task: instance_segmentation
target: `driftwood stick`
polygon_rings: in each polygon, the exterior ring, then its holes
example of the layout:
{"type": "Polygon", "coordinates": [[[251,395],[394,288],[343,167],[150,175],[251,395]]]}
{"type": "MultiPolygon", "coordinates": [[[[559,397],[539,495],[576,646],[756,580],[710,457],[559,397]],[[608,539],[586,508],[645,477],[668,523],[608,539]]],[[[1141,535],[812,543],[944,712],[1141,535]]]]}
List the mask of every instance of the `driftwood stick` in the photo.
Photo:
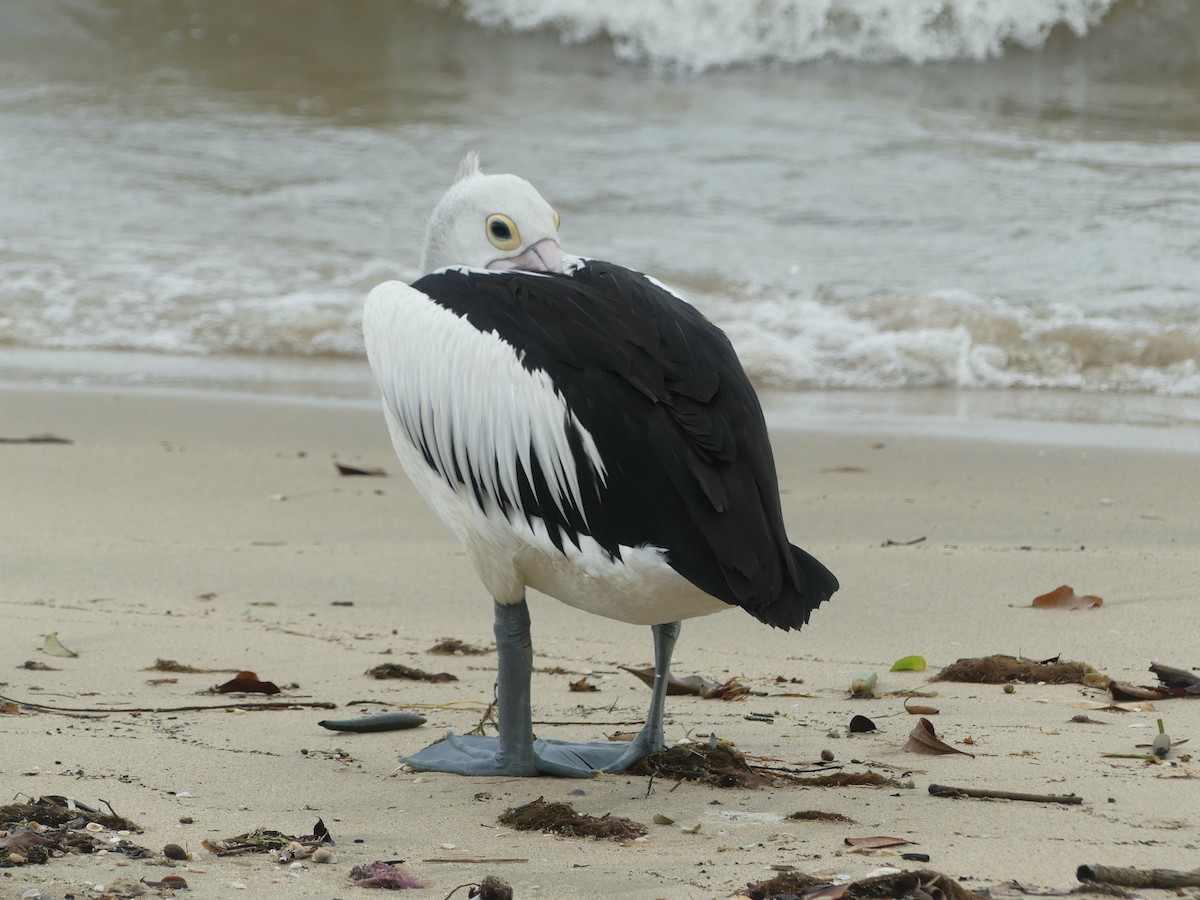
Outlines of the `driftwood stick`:
{"type": "Polygon", "coordinates": [[[106,715],[126,713],[141,714],[152,714],[191,711],[203,711],[227,709],[258,710],[283,710],[307,708],[322,709],[337,709],[336,703],[320,701],[307,702],[297,701],[251,702],[239,702],[224,704],[189,705],[169,707],[90,707],[76,708],[45,705],[0,695],[0,701],[8,702],[20,707],[24,707],[42,712],[69,715],[81,714],[106,715]]]}
{"type": "Polygon", "coordinates": [[[1140,869],[1128,867],[1111,867],[1100,865],[1080,865],[1077,870],[1077,879],[1082,882],[1095,882],[1125,887],[1168,889],[1200,886],[1200,869],[1189,872],[1167,869],[1140,869]]]}
{"type": "Polygon", "coordinates": [[[1003,799],[1023,801],[1056,803],[1073,805],[1082,803],[1082,798],[1075,795],[1032,794],[1006,791],[1002,790],[979,789],[935,784],[930,784],[928,789],[929,793],[935,796],[954,798],[962,796],[985,799],[1003,799]]]}

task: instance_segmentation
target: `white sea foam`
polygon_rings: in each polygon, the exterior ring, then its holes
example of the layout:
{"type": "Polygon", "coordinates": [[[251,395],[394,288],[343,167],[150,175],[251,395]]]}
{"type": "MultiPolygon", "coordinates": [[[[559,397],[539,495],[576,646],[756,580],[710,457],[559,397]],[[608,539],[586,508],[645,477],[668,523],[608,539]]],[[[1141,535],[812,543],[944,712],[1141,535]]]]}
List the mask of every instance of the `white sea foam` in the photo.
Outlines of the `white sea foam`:
{"type": "Polygon", "coordinates": [[[962,291],[945,291],[922,295],[878,294],[859,300],[767,296],[730,303],[714,299],[701,304],[725,328],[753,379],[766,386],[778,388],[892,389],[934,387],[977,388],[1051,388],[1094,391],[1132,391],[1171,396],[1200,396],[1200,322],[1180,323],[1175,310],[1162,319],[1150,311],[1116,315],[1089,314],[1069,305],[1038,308],[1007,303],[998,298],[981,298],[962,291]]]}
{"type": "Polygon", "coordinates": [[[690,0],[606,0],[459,0],[466,17],[482,25],[525,31],[550,28],[572,43],[607,37],[621,57],[700,71],[733,65],[769,62],[798,63],[828,58],[867,62],[904,60],[918,63],[961,59],[980,60],[998,56],[1009,46],[1040,48],[1055,27],[1062,26],[1081,36],[1100,21],[1115,0],[690,0]]]}
{"type": "MultiPolygon", "coordinates": [[[[692,301],[728,333],[752,378],[762,386],[781,389],[1030,388],[1139,392],[1169,396],[1200,397],[1200,313],[1187,317],[1179,309],[1088,312],[1067,304],[1034,307],[952,290],[918,294],[875,293],[863,298],[840,297],[826,291],[807,296],[724,285],[717,294],[693,294],[692,301]]],[[[362,355],[361,305],[366,289],[390,277],[412,278],[416,273],[384,260],[372,260],[357,270],[258,275],[246,265],[235,278],[199,264],[194,271],[154,272],[130,260],[126,268],[109,261],[110,282],[92,277],[78,281],[65,271],[11,273],[0,291],[0,344],[78,350],[110,349],[203,356],[233,354],[353,359],[362,355]]]]}

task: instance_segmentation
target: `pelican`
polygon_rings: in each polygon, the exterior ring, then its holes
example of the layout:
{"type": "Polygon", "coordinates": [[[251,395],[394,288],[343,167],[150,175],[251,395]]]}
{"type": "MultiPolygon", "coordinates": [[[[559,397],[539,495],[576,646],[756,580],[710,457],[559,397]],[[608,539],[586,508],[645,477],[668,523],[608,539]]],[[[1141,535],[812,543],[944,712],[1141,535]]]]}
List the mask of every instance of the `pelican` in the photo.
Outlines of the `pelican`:
{"type": "Polygon", "coordinates": [[[815,558],[789,542],[784,525],[772,451],[759,401],[726,335],[691,305],[647,275],[612,263],[564,254],[559,238],[559,215],[529,182],[512,174],[484,174],[473,151],[430,216],[419,278],[412,285],[390,280],[369,292],[363,315],[365,345],[396,454],[416,490],[456,536],[495,604],[498,737],[448,735],[405,761],[416,770],[488,775],[584,777],[624,769],[665,746],[663,720],[670,661],[682,619],[740,608],[765,624],[786,630],[800,628],[839,587],[835,576],[815,558]],[[535,739],[531,719],[532,645],[526,591],[530,588],[586,612],[652,628],[655,672],[646,724],[629,744],[580,743],[535,739]]]}

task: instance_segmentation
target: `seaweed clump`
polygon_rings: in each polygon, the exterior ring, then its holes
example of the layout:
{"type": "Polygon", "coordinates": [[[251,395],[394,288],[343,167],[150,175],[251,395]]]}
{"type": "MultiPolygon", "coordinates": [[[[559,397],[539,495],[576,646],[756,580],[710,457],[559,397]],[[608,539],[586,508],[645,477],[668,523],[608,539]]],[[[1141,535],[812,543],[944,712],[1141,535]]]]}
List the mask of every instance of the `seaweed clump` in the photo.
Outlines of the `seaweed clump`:
{"type": "Polygon", "coordinates": [[[670,780],[697,782],[723,788],[739,787],[753,789],[772,782],[770,778],[758,772],[748,764],[744,755],[735,749],[726,745],[688,744],[673,747],[648,755],[625,771],[629,774],[646,775],[670,780]]]}
{"type": "Polygon", "coordinates": [[[1107,687],[1109,679],[1088,664],[1079,662],[1052,660],[1042,662],[1004,655],[993,655],[984,657],[959,659],[930,680],[975,683],[998,684],[1013,682],[1057,684],[1077,683],[1100,688],[1107,687]]]}
{"type": "Polygon", "coordinates": [[[522,831],[536,831],[560,834],[571,837],[590,837],[620,841],[629,841],[645,835],[648,830],[645,825],[626,818],[608,815],[597,817],[577,813],[570,804],[545,801],[543,796],[523,806],[509,809],[498,818],[500,823],[522,831]]]}

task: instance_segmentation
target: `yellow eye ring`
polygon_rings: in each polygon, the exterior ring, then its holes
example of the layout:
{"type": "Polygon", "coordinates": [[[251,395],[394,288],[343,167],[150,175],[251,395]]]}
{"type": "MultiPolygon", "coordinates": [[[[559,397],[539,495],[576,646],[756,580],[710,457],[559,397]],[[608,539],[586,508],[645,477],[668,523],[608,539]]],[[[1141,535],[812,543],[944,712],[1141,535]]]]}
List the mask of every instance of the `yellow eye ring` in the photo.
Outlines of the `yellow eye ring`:
{"type": "Polygon", "coordinates": [[[487,218],[485,230],[490,243],[498,249],[504,251],[516,250],[520,245],[520,235],[516,225],[510,217],[502,214],[492,214],[487,218]]]}

